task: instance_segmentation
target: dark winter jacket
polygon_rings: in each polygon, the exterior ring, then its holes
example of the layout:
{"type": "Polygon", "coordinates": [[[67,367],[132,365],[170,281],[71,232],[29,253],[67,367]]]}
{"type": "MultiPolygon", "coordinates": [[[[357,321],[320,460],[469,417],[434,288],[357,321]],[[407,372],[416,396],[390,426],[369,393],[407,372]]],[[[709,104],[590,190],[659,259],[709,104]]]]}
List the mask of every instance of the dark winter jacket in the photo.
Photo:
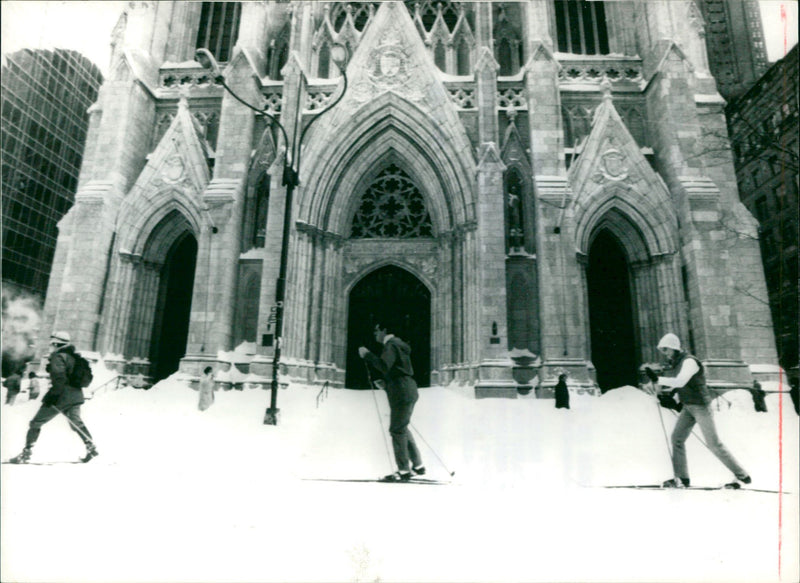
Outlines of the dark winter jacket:
{"type": "Polygon", "coordinates": [[[564,378],[559,377],[559,379],[555,387],[555,408],[564,408],[569,409],[569,393],[567,384],[564,378]]]}
{"type": "Polygon", "coordinates": [[[5,384],[8,393],[15,394],[20,393],[21,382],[20,384],[21,378],[18,373],[14,373],[6,379],[5,384]]]}
{"type": "Polygon", "coordinates": [[[693,359],[699,365],[699,371],[682,387],[677,388],[681,404],[706,405],[711,404],[712,398],[706,383],[703,364],[695,357],[685,352],[680,352],[677,355],[671,367],[664,371],[664,376],[675,377],[679,374],[684,361],[687,359],[693,359]]]}
{"type": "Polygon", "coordinates": [[[417,386],[413,376],[414,372],[410,359],[411,347],[397,337],[392,336],[386,341],[380,358],[369,352],[364,356],[368,363],[381,373],[386,380],[386,389],[390,405],[417,401],[418,395],[417,386]]]}
{"type": "Polygon", "coordinates": [[[42,400],[43,405],[53,405],[62,410],[74,405],[84,404],[84,396],[81,388],[69,386],[69,376],[75,363],[75,347],[71,344],[58,349],[51,354],[46,369],[50,376],[51,387],[42,400]]]}

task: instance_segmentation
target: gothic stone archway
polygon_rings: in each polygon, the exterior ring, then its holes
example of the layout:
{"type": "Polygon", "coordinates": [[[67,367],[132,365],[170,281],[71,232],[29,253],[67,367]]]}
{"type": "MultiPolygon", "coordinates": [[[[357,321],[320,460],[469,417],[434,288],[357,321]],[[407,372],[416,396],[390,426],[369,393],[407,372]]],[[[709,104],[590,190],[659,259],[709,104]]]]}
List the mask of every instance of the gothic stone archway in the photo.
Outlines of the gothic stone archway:
{"type": "Polygon", "coordinates": [[[412,349],[411,358],[417,384],[422,387],[430,385],[430,361],[431,301],[430,292],[422,282],[409,272],[396,266],[384,266],[369,273],[354,286],[349,296],[347,343],[347,363],[345,386],[349,388],[369,388],[364,365],[358,355],[358,346],[366,346],[378,355],[382,348],[375,343],[372,331],[376,321],[386,322],[393,328],[392,332],[409,344],[412,349]]]}

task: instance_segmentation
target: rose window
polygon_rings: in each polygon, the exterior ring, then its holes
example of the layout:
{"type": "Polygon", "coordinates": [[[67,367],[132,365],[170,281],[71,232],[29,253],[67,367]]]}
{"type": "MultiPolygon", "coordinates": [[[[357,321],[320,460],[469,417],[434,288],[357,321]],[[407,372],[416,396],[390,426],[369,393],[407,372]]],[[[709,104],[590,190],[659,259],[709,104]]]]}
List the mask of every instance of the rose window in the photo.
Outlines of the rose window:
{"type": "Polygon", "coordinates": [[[395,165],[390,165],[379,174],[364,194],[360,205],[352,221],[351,238],[411,238],[432,236],[432,224],[422,194],[405,172],[395,165]]]}

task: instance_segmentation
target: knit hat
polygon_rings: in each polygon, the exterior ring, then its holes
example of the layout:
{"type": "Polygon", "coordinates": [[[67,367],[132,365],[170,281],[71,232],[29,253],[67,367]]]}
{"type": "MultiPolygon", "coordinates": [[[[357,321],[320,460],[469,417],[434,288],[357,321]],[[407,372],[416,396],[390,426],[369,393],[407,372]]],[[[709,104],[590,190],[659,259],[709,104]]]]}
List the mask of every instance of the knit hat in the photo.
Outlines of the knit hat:
{"type": "Polygon", "coordinates": [[[50,338],[51,342],[55,342],[63,344],[69,344],[71,340],[69,333],[62,331],[52,333],[50,338]]]}
{"type": "Polygon", "coordinates": [[[658,349],[665,348],[669,348],[677,351],[681,351],[681,346],[679,338],[675,334],[671,333],[668,333],[662,337],[658,344],[658,349]]]}

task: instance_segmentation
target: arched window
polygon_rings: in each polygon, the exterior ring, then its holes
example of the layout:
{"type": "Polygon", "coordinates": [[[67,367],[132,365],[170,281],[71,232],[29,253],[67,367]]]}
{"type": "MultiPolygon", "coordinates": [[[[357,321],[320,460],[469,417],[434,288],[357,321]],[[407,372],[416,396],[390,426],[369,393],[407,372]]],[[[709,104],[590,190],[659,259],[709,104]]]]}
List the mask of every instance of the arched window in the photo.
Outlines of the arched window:
{"type": "Polygon", "coordinates": [[[392,164],[379,173],[362,197],[361,203],[354,216],[351,229],[351,238],[411,238],[432,236],[432,223],[421,192],[404,171],[394,164],[392,164]]]}
{"type": "Polygon", "coordinates": [[[238,36],[241,8],[241,2],[202,2],[200,21],[197,37],[196,48],[207,48],[219,62],[225,62],[230,60],[238,36]]]}
{"type": "Polygon", "coordinates": [[[263,248],[265,245],[269,200],[270,186],[270,177],[267,173],[263,173],[256,184],[255,190],[255,206],[253,236],[252,246],[256,248],[263,248]]]}
{"type": "Polygon", "coordinates": [[[275,80],[283,80],[281,71],[288,60],[289,51],[288,34],[288,27],[276,38],[271,40],[267,52],[267,72],[270,79],[275,80]]]}
{"type": "Polygon", "coordinates": [[[434,49],[434,61],[437,67],[442,71],[446,71],[446,52],[445,47],[443,42],[437,42],[434,49]]]}
{"type": "Polygon", "coordinates": [[[457,75],[470,75],[471,71],[470,46],[465,38],[461,38],[457,47],[456,60],[457,75]]]}
{"type": "Polygon", "coordinates": [[[523,45],[518,27],[514,22],[518,23],[522,21],[522,15],[518,6],[508,6],[501,4],[494,7],[494,17],[495,25],[493,33],[495,48],[495,57],[499,65],[498,76],[509,76],[517,74],[523,63],[523,45]]]}
{"type": "Polygon", "coordinates": [[[555,0],[556,29],[558,40],[558,51],[567,53],[592,55],[597,54],[606,54],[610,53],[604,5],[603,1],[571,0],[555,0]]]}
{"type": "Polygon", "coordinates": [[[327,42],[320,47],[318,55],[318,59],[317,76],[320,78],[328,78],[330,74],[330,48],[327,42]]]}

